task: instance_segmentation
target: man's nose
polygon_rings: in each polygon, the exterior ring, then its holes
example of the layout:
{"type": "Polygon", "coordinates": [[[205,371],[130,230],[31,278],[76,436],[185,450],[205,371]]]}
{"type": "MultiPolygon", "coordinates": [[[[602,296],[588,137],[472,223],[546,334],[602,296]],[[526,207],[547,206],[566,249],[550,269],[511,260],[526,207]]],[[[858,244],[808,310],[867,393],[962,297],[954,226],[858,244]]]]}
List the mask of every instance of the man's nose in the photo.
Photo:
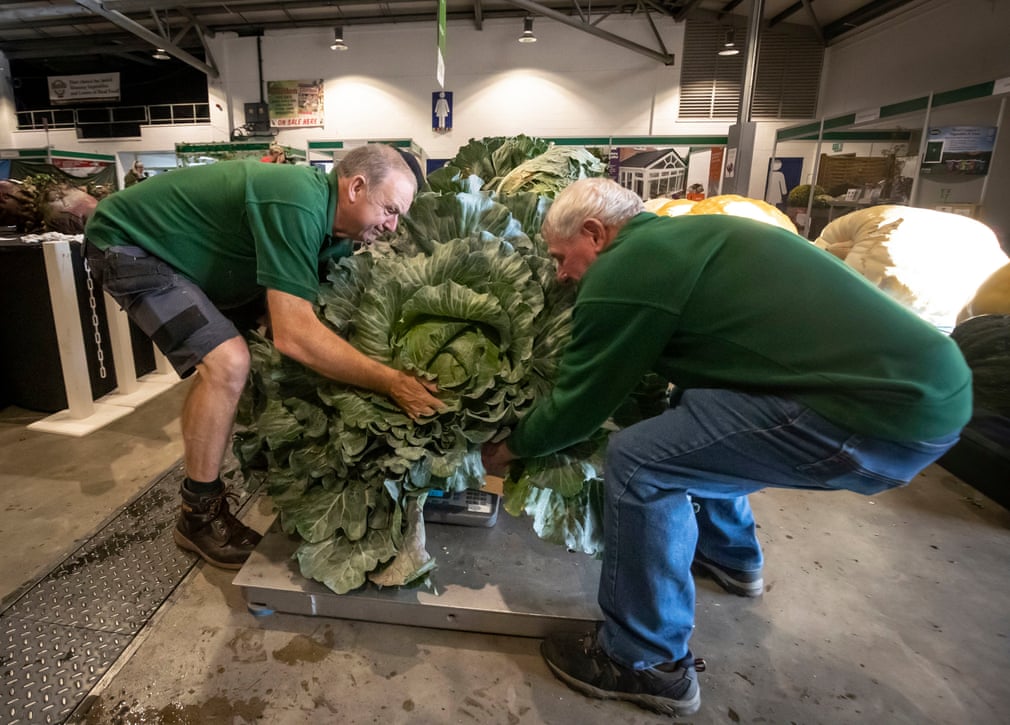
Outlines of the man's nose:
{"type": "Polygon", "coordinates": [[[395,232],[398,224],[399,215],[394,215],[384,226],[385,229],[390,232],[395,232]]]}

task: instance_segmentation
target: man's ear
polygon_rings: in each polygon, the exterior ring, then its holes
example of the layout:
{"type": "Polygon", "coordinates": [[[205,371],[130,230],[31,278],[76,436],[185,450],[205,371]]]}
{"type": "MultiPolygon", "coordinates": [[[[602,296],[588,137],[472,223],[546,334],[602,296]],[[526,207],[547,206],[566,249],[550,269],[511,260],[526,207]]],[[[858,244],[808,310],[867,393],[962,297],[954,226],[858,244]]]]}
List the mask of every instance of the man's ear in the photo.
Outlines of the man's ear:
{"type": "Polygon", "coordinates": [[[595,218],[587,218],[582,225],[582,231],[592,239],[593,245],[598,252],[602,251],[608,240],[608,235],[606,226],[599,220],[595,218]]]}
{"type": "Polygon", "coordinates": [[[361,175],[354,175],[351,179],[347,187],[347,193],[349,201],[355,201],[358,196],[366,194],[367,183],[365,177],[361,175]]]}

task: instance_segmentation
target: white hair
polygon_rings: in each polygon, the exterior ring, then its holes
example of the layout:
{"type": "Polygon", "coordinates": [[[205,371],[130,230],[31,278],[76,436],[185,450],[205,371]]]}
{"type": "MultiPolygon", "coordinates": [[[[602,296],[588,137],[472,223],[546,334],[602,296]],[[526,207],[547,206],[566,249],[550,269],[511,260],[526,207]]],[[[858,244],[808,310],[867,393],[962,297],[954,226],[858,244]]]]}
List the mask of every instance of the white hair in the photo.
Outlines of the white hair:
{"type": "Polygon", "coordinates": [[[608,226],[620,226],[644,210],[644,203],[637,194],[608,178],[585,178],[574,182],[559,193],[546,215],[541,232],[546,239],[570,239],[576,235],[586,219],[594,218],[608,226]]]}

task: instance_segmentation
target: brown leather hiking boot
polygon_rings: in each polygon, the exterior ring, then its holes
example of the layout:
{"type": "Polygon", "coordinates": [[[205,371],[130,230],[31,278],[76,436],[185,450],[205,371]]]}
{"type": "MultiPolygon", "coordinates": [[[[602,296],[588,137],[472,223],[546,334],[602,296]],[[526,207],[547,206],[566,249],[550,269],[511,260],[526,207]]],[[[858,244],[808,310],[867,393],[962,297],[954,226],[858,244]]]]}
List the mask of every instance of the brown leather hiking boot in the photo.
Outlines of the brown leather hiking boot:
{"type": "Polygon", "coordinates": [[[174,539],[181,548],[195,552],[212,565],[227,569],[240,569],[261,539],[261,535],[241,523],[230,511],[228,497],[235,498],[227,489],[218,495],[202,496],[189,492],[184,485],[181,489],[182,510],[174,531],[174,539]]]}

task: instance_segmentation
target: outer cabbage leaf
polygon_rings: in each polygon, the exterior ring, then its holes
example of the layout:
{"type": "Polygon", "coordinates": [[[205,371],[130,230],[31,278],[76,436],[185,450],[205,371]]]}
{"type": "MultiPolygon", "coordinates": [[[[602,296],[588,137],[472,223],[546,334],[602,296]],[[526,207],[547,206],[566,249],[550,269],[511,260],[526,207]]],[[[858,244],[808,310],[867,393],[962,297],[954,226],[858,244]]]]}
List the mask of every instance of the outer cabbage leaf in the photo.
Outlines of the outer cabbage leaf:
{"type": "Polygon", "coordinates": [[[540,538],[591,555],[601,555],[604,546],[603,525],[603,464],[607,434],[602,429],[591,440],[555,454],[519,462],[513,465],[504,482],[505,506],[507,512],[513,515],[525,514],[532,517],[534,530],[540,538]]]}
{"type": "Polygon", "coordinates": [[[574,181],[583,178],[602,175],[605,169],[601,160],[582,147],[556,146],[549,149],[539,156],[523,163],[507,174],[494,188],[499,193],[508,195],[523,192],[532,192],[553,198],[562,189],[574,181]]]}

